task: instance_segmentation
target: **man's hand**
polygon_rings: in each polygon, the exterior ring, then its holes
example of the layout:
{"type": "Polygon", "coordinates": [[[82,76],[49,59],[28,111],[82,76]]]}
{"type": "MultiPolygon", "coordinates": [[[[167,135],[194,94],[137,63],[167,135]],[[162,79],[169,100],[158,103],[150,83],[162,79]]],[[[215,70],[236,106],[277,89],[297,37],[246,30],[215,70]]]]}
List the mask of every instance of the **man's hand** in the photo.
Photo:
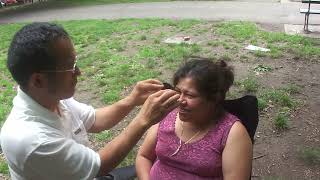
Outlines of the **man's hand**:
{"type": "Polygon", "coordinates": [[[96,120],[95,122],[90,129],[89,132],[92,132],[97,133],[107,129],[110,129],[126,116],[135,106],[143,104],[148,97],[152,94],[160,90],[164,87],[162,83],[160,81],[152,79],[148,79],[150,80],[141,81],[137,83],[130,95],[123,99],[113,104],[96,110],[96,120]]]}
{"type": "Polygon", "coordinates": [[[163,88],[163,84],[159,81],[154,79],[147,79],[149,80],[140,81],[136,84],[134,88],[130,94],[127,98],[131,101],[132,105],[136,106],[141,105],[143,104],[150,95],[162,89],[163,88]]]}
{"type": "Polygon", "coordinates": [[[179,99],[180,95],[175,91],[167,89],[168,90],[161,90],[149,96],[147,100],[146,100],[136,118],[138,120],[142,123],[147,127],[149,127],[157,123],[168,113],[178,106],[179,104],[177,100],[179,99]]]}
{"type": "Polygon", "coordinates": [[[165,115],[178,106],[177,100],[179,99],[180,95],[176,92],[172,90],[161,90],[149,96],[142,107],[140,111],[134,120],[130,122],[130,123],[120,135],[115,138],[110,142],[103,148],[99,150],[100,160],[101,158],[101,164],[98,176],[104,175],[110,171],[118,165],[125,157],[128,153],[139,140],[148,128],[154,124],[160,121],[165,115]]]}

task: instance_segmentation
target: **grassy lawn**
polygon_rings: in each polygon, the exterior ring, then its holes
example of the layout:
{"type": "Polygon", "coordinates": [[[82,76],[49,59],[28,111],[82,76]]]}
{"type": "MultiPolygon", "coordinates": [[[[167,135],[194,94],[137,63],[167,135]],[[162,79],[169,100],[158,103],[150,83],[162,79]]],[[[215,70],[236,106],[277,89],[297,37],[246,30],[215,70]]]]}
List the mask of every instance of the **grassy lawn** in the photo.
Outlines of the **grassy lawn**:
{"type": "MultiPolygon", "coordinates": [[[[318,40],[297,36],[291,36],[276,32],[267,32],[258,28],[256,24],[247,22],[220,22],[220,23],[190,20],[138,19],[124,19],[122,20],[94,20],[59,22],[71,34],[79,59],[79,66],[82,72],[79,83],[86,82],[82,90],[87,90],[101,98],[99,100],[106,104],[112,103],[120,98],[123,90],[128,88],[138,81],[149,78],[156,78],[167,81],[171,78],[170,72],[174,71],[183,61],[186,56],[197,55],[211,57],[217,60],[222,59],[231,63],[241,62],[255,65],[245,75],[237,77],[234,88],[227,96],[232,97],[238,97],[245,93],[257,94],[259,101],[259,108],[262,113],[270,110],[275,114],[272,118],[275,127],[284,130],[289,126],[290,113],[302,103],[293,95],[301,91],[299,86],[290,82],[277,87],[271,87],[259,80],[256,73],[273,73],[274,69],[259,59],[269,59],[280,61],[289,55],[295,61],[317,62],[320,57],[320,44],[318,40]],[[197,42],[196,44],[169,44],[163,43],[164,39],[178,35],[187,35],[197,42]],[[265,53],[244,51],[244,47],[249,44],[268,48],[272,51],[265,53]]],[[[11,102],[15,94],[14,88],[15,84],[11,78],[6,68],[6,55],[10,41],[13,35],[23,24],[0,25],[0,102],[0,122],[3,123],[12,106],[11,102]]],[[[113,136],[112,132],[106,131],[96,136],[95,141],[104,142],[113,136]]],[[[132,152],[125,161],[128,165],[134,160],[135,152],[132,152]]],[[[8,173],[1,159],[0,166],[1,173],[8,173]]],[[[96,2],[116,2],[113,0],[97,0],[96,2]]],[[[319,151],[311,151],[318,155],[319,151]]]]}

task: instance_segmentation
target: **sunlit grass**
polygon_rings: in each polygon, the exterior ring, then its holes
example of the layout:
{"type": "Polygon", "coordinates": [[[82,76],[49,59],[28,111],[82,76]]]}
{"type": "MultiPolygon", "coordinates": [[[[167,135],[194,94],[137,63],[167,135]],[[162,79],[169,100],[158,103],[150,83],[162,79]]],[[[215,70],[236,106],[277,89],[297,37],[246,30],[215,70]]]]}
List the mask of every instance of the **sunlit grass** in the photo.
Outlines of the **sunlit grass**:
{"type": "Polygon", "coordinates": [[[269,56],[273,58],[278,58],[282,57],[286,53],[291,53],[295,55],[297,59],[310,60],[318,61],[320,57],[320,48],[318,47],[319,43],[316,39],[308,38],[297,35],[286,35],[285,33],[275,32],[273,33],[260,30],[255,23],[245,22],[237,22],[227,22],[219,24],[215,32],[219,34],[233,37],[238,43],[249,44],[270,48],[272,50],[269,52],[262,52],[258,51],[253,53],[257,57],[264,57],[269,56]]]}
{"type": "Polygon", "coordinates": [[[95,140],[99,142],[105,142],[110,141],[113,136],[113,133],[111,131],[107,130],[104,131],[99,133],[95,135],[95,140]]]}
{"type": "Polygon", "coordinates": [[[0,160],[0,173],[7,175],[9,174],[9,169],[7,164],[4,158],[1,157],[0,160]]]}

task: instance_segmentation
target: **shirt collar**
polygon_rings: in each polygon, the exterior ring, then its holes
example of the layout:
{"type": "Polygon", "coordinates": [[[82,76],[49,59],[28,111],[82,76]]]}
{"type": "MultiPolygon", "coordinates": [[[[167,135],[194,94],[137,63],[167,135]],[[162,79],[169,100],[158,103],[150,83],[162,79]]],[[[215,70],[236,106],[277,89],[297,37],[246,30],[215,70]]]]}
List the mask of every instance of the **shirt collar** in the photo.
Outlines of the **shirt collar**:
{"type": "MultiPolygon", "coordinates": [[[[41,105],[33,99],[27,94],[22,90],[21,90],[19,86],[17,94],[18,95],[14,98],[13,103],[14,107],[23,110],[24,114],[28,115],[29,116],[35,116],[44,117],[40,119],[43,119],[44,121],[48,121],[50,123],[54,123],[59,122],[59,116],[55,113],[49,110],[41,105]]],[[[59,101],[59,108],[62,107],[64,108],[64,104],[63,106],[59,101]]]]}

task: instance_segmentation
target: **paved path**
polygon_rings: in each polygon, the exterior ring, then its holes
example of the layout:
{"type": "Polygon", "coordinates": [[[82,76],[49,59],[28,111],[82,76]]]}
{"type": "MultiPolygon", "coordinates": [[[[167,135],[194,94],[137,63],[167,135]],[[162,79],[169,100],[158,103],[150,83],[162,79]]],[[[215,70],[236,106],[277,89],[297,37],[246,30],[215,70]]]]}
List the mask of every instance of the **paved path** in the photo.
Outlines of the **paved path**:
{"type": "MultiPolygon", "coordinates": [[[[212,20],[241,20],[274,24],[303,24],[304,16],[298,12],[303,5],[301,3],[287,2],[282,3],[271,1],[267,2],[255,1],[248,2],[236,1],[177,1],[175,2],[138,3],[136,4],[124,4],[102,5],[82,7],[73,7],[53,9],[45,9],[27,10],[17,13],[0,13],[0,23],[21,22],[41,21],[64,20],[87,19],[106,19],[129,18],[151,18],[155,17],[160,18],[169,18],[184,19],[186,18],[212,20]]],[[[320,22],[320,16],[315,15],[310,17],[310,23],[320,22]]]]}

